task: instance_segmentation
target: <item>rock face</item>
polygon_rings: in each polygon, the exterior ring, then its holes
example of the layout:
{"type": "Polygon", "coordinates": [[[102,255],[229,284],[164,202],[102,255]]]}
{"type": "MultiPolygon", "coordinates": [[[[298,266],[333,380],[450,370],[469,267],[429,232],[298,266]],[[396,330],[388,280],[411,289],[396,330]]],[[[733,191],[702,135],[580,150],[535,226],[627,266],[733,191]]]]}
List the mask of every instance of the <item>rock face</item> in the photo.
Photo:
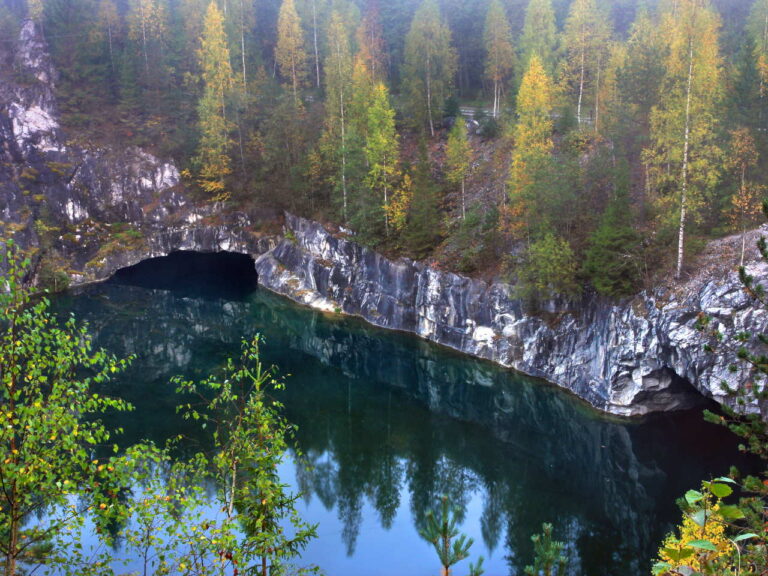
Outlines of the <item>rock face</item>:
{"type": "MultiPolygon", "coordinates": [[[[700,311],[712,317],[714,327],[732,337],[740,331],[765,329],[768,317],[764,310],[754,308],[742,289],[735,272],[707,282],[691,281],[675,293],[659,288],[618,306],[589,297],[571,306],[553,310],[545,317],[527,314],[510,285],[480,281],[437,270],[425,264],[404,259],[393,262],[345,237],[333,235],[317,223],[290,215],[285,218],[289,233],[274,249],[256,259],[260,284],[316,309],[359,315],[377,326],[412,332],[430,340],[547,380],[569,390],[602,411],[629,416],[688,407],[700,393],[721,403],[726,401],[719,384],[723,381],[736,383],[744,374],[728,370],[734,356],[706,353],[703,347],[708,338],[695,328],[700,311]]],[[[768,276],[765,265],[751,262],[747,270],[759,278],[768,276]]]]}
{"type": "Polygon", "coordinates": [[[34,21],[28,20],[23,23],[18,43],[0,56],[0,237],[14,237],[21,246],[36,249],[39,276],[56,269],[76,282],[106,278],[119,268],[134,264],[147,257],[164,255],[174,250],[231,251],[260,254],[274,245],[274,239],[251,231],[259,221],[273,219],[276,213],[266,211],[262,214],[220,213],[216,206],[196,204],[190,200],[180,183],[179,171],[173,163],[161,160],[138,148],[99,148],[70,144],[60,126],[55,94],[56,73],[43,38],[34,21]]]}
{"type": "MultiPolygon", "coordinates": [[[[318,224],[288,215],[289,236],[278,243],[276,236],[257,232],[261,223],[278,221],[280,214],[266,210],[261,213],[222,212],[220,206],[195,204],[184,191],[177,167],[133,146],[124,150],[71,145],[60,126],[54,90],[56,77],[44,40],[32,20],[25,22],[14,48],[0,48],[0,237],[13,237],[23,247],[35,249],[38,277],[63,275],[77,283],[106,278],[120,268],[177,250],[230,251],[258,255],[257,268],[263,286],[321,310],[360,315],[377,326],[413,332],[427,339],[548,380],[571,391],[599,409],[624,416],[685,407],[702,394],[724,403],[719,384],[722,380],[734,382],[744,375],[728,371],[732,358],[703,352],[704,337],[694,328],[699,311],[714,317],[714,325],[730,336],[742,330],[762,330],[766,324],[766,312],[752,308],[734,273],[723,275],[704,274],[674,291],[661,288],[618,306],[592,298],[551,310],[545,318],[528,314],[509,285],[469,279],[408,260],[391,261],[345,237],[335,237],[318,224]]],[[[767,276],[764,266],[753,261],[748,268],[754,276],[767,276]]]]}

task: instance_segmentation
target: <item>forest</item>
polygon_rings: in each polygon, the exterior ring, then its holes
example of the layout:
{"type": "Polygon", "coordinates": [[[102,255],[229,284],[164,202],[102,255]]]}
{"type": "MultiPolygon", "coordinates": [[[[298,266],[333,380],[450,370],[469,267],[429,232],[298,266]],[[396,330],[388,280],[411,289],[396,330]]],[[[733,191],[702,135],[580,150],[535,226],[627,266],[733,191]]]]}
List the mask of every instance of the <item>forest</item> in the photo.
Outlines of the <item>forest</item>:
{"type": "Polygon", "coordinates": [[[711,237],[743,232],[760,222],[768,138],[768,0],[469,0],[142,0],[7,0],[0,7],[0,41],[13,43],[21,17],[39,20],[59,71],[57,90],[66,129],[86,148],[129,143],[173,159],[182,167],[186,183],[198,199],[238,208],[268,204],[321,220],[386,253],[426,259],[447,270],[516,281],[523,296],[533,301],[594,290],[610,299],[628,295],[664,276],[689,274],[695,254],[711,237]]]}

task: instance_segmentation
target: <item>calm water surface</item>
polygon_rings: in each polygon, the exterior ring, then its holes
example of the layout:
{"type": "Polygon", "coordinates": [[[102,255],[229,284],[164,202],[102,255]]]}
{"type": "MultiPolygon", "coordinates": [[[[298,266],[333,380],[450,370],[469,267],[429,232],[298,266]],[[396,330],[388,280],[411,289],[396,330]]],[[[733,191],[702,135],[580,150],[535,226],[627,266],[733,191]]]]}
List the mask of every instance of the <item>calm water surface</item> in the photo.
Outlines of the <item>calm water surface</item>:
{"type": "MultiPolygon", "coordinates": [[[[724,474],[735,457],[735,442],[720,429],[702,422],[700,413],[687,412],[630,422],[604,418],[560,390],[481,361],[477,361],[404,334],[375,329],[356,319],[316,313],[262,290],[250,291],[217,273],[169,281],[163,290],[112,283],[89,287],[56,299],[56,310],[87,320],[98,344],[119,355],[136,354],[136,362],[112,387],[136,406],[136,411],[112,421],[125,429],[124,444],[146,437],[160,442],[181,432],[194,437],[199,431],[175,415],[176,398],[169,377],[179,374],[194,378],[205,376],[238,352],[241,340],[258,332],[266,336],[262,359],[289,375],[284,400],[288,418],[299,425],[298,444],[313,466],[308,471],[287,460],[280,470],[285,481],[304,493],[300,506],[304,519],[319,523],[319,537],[307,550],[302,562],[318,564],[328,575],[431,575],[439,572],[434,552],[417,534],[424,515],[440,494],[448,494],[460,512],[462,531],[476,539],[471,556],[485,555],[487,575],[520,574],[533,555],[530,537],[546,520],[554,524],[557,538],[566,541],[572,574],[617,575],[647,574],[660,539],[679,517],[673,500],[708,476],[724,474]]],[[[461,563],[455,574],[466,574],[466,563],[461,563]]],[[[147,285],[148,277],[128,278],[147,285]]]]}

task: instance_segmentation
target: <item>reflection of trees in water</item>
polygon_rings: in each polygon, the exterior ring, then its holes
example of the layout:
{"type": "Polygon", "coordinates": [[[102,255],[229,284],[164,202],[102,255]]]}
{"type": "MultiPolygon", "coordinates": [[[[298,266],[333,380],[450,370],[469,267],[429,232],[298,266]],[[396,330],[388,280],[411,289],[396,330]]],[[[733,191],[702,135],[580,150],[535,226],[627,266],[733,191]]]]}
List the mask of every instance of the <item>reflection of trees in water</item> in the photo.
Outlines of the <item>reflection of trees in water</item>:
{"type": "Polygon", "coordinates": [[[557,537],[578,553],[582,566],[600,566],[615,573],[638,573],[646,570],[636,558],[650,557],[664,528],[661,513],[676,519],[673,498],[691,486],[685,485],[717,469],[700,446],[724,446],[722,440],[701,441],[698,417],[662,419],[659,424],[625,425],[594,417],[570,396],[491,365],[467,358],[405,335],[373,329],[353,319],[330,318],[263,293],[241,302],[180,298],[169,292],[102,286],[89,290],[90,297],[61,304],[89,322],[98,344],[119,355],[137,354],[138,359],[127,378],[129,397],[139,408],[129,422],[119,422],[132,435],[160,440],[185,430],[172,416],[176,399],[167,381],[174,373],[198,378],[237,352],[240,339],[255,332],[265,333],[264,358],[292,373],[284,399],[288,417],[299,426],[297,439],[312,468],[297,470],[297,481],[308,497],[316,496],[328,510],[335,507],[344,527],[343,539],[349,553],[355,549],[365,499],[376,509],[382,526],[391,527],[408,487],[412,520],[418,526],[441,493],[447,494],[463,519],[472,496],[482,499],[481,532],[486,545],[492,551],[503,541],[514,571],[530,560],[530,536],[547,520],[556,526],[557,537]],[[686,438],[681,431],[690,428],[697,431],[686,438]],[[660,512],[659,501],[669,506],[660,512]]]}

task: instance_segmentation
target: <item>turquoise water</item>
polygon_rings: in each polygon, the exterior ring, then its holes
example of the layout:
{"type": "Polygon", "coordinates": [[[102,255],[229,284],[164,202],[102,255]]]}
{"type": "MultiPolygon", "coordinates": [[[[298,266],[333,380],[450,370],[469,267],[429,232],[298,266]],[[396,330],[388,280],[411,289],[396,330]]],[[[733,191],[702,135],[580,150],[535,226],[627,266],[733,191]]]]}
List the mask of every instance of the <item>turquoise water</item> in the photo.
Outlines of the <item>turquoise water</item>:
{"type": "MultiPolygon", "coordinates": [[[[93,286],[56,298],[55,309],[87,321],[98,345],[118,355],[136,354],[136,362],[110,389],[137,405],[135,412],[117,417],[111,424],[125,428],[124,444],[143,438],[160,441],[182,432],[193,439],[200,431],[175,415],[176,399],[170,376],[203,377],[237,354],[240,341],[258,332],[265,336],[262,358],[288,376],[284,400],[288,418],[299,425],[298,444],[313,466],[309,471],[287,460],[280,470],[284,480],[305,494],[299,505],[305,519],[319,523],[319,537],[307,550],[302,562],[318,564],[328,575],[431,575],[440,572],[433,550],[418,535],[418,527],[438,495],[447,493],[459,510],[463,531],[475,539],[472,556],[485,555],[487,575],[520,574],[533,555],[530,537],[546,521],[554,523],[557,538],[567,542],[571,574],[617,575],[646,574],[659,541],[679,516],[673,501],[704,478],[724,473],[735,458],[735,441],[720,429],[703,423],[700,413],[686,412],[629,422],[603,417],[559,389],[403,334],[375,329],[356,319],[318,313],[261,290],[250,291],[217,275],[163,284],[166,290],[111,284],[93,286]]],[[[468,572],[463,562],[455,574],[468,572]]]]}

